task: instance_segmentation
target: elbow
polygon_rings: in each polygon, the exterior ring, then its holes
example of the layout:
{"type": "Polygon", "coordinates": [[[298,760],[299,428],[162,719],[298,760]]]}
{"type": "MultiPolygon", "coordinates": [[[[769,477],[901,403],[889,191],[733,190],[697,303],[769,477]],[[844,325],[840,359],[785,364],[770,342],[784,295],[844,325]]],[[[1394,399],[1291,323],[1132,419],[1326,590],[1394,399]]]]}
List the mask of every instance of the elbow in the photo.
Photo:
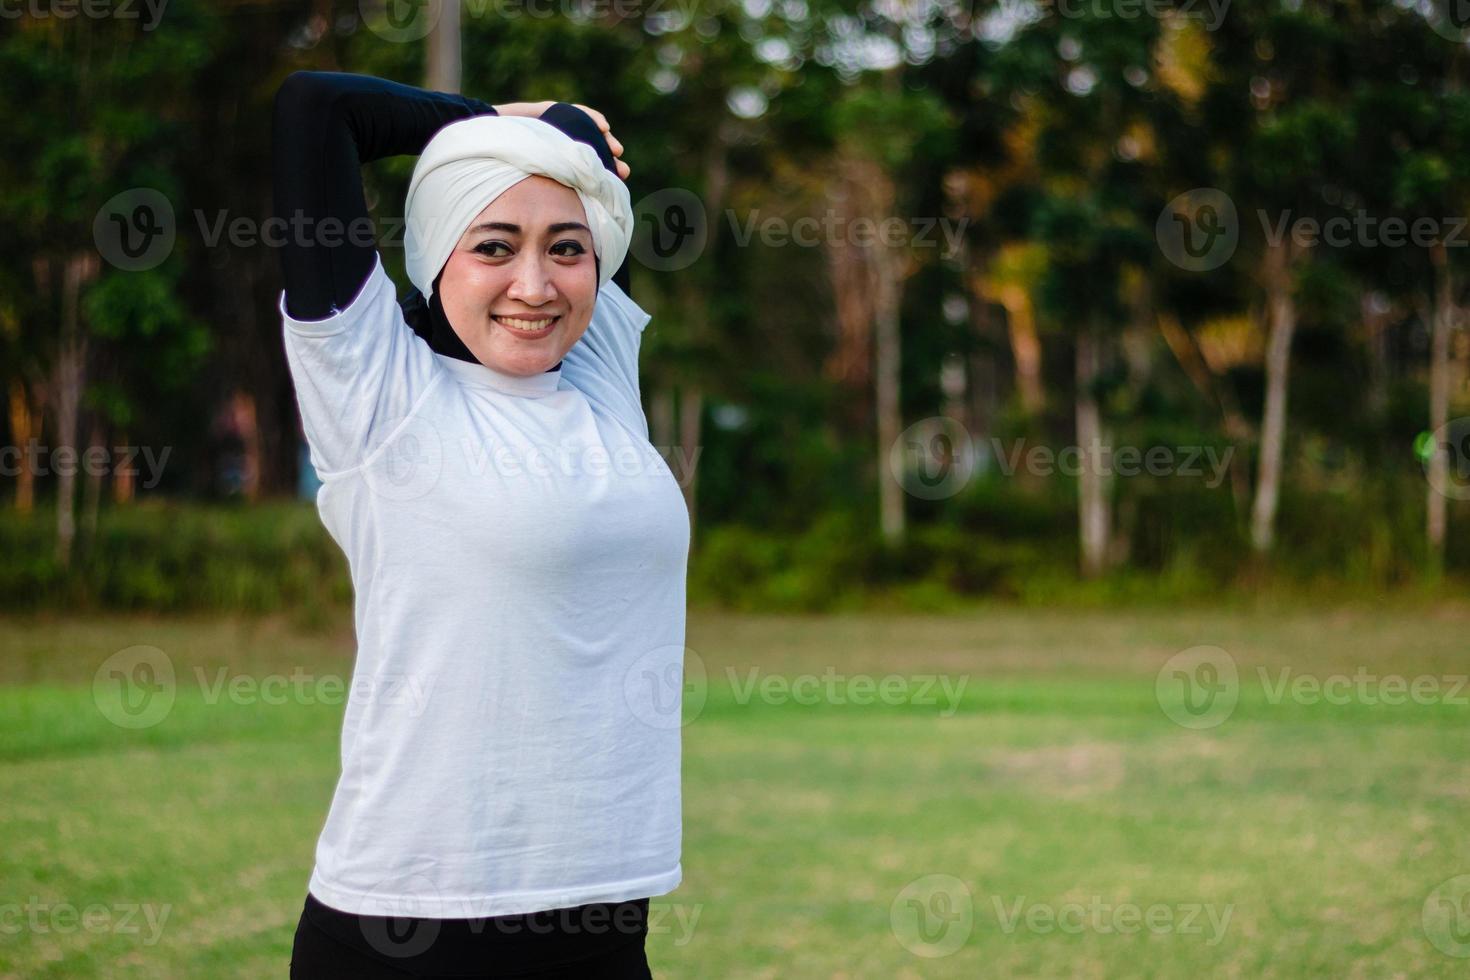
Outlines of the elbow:
{"type": "Polygon", "coordinates": [[[285,127],[321,125],[332,112],[337,87],[332,84],[333,73],[327,72],[299,70],[288,75],[278,88],[273,101],[273,116],[275,131],[279,134],[285,127]]]}

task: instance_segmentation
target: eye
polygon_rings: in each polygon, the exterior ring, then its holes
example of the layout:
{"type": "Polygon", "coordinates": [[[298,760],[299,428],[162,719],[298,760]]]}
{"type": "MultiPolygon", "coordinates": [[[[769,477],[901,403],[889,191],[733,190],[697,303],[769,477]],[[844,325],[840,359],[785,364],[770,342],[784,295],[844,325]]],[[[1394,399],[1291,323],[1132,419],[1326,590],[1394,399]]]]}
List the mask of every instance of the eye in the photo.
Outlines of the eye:
{"type": "Polygon", "coordinates": [[[552,247],[554,253],[567,257],[575,257],[586,253],[586,249],[578,242],[574,240],[565,240],[558,243],[552,247]],[[557,252],[558,249],[570,249],[566,251],[557,252]]]}
{"type": "Polygon", "coordinates": [[[472,252],[489,257],[503,257],[503,255],[495,253],[491,250],[497,247],[503,247],[509,250],[510,246],[506,242],[498,240],[489,240],[481,243],[473,247],[472,252]]]}

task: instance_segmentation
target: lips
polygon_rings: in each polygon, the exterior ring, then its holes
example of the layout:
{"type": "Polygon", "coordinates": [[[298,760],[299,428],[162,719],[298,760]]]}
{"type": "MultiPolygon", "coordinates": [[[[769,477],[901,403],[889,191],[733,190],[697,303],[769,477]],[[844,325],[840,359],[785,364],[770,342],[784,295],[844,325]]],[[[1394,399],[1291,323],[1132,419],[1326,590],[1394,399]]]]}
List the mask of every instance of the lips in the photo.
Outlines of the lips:
{"type": "Polygon", "coordinates": [[[544,336],[550,333],[562,319],[560,315],[552,317],[523,318],[519,317],[492,315],[491,319],[511,333],[526,338],[534,338],[544,336]]]}

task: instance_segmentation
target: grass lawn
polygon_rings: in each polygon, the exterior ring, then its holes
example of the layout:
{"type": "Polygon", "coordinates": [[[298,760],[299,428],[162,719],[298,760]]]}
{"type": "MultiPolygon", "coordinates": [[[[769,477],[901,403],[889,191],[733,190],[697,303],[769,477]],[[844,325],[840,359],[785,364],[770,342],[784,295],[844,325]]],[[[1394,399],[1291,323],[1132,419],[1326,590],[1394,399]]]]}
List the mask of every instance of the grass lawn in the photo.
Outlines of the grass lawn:
{"type": "MultiPolygon", "coordinates": [[[[656,899],[650,958],[659,977],[1327,977],[1466,976],[1470,963],[1470,868],[1470,688],[1470,608],[1362,606],[1321,608],[1099,612],[992,609],[959,616],[774,617],[692,613],[688,639],[706,678],[691,668],[685,744],[685,881],[675,893],[656,899]],[[1205,644],[1205,665],[1170,658],[1205,644]]],[[[0,977],[284,978],[316,839],[336,777],[340,705],[280,694],[268,678],[351,676],[351,623],[307,630],[283,620],[5,617],[0,629],[0,977]],[[106,658],[136,644],[165,650],[177,673],[177,697],[165,718],[146,728],[119,728],[100,710],[92,680],[106,658]],[[210,686],[223,677],[242,694],[211,699],[210,686]]]]}

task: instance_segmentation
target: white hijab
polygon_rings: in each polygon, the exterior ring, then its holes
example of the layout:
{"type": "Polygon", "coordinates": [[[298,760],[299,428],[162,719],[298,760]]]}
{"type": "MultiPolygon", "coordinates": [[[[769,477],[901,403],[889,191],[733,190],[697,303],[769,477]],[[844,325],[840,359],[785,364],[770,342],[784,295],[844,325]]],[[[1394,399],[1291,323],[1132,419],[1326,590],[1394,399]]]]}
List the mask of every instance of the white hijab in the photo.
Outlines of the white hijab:
{"type": "Polygon", "coordinates": [[[502,193],[531,175],[544,175],[576,191],[586,213],[596,255],[600,258],[599,290],[623,264],[632,237],[633,220],[629,193],[625,184],[603,166],[596,151],[544,121],[526,117],[482,115],[459,121],[442,128],[429,142],[416,163],[406,198],[406,264],[409,278],[426,298],[431,295],[433,284],[472,220],[502,193]]]}

